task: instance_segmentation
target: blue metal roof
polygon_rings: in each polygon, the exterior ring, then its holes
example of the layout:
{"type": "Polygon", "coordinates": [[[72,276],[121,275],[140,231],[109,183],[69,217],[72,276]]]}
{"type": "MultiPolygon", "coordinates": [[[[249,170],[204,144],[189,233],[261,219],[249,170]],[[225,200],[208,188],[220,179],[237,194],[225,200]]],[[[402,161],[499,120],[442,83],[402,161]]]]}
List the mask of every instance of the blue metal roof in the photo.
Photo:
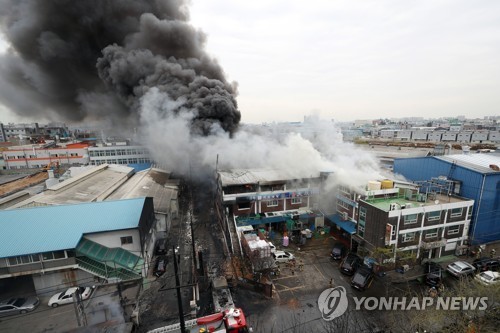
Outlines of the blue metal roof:
{"type": "Polygon", "coordinates": [[[140,217],[145,203],[146,198],[135,198],[125,200],[96,202],[73,205],[52,206],[0,211],[0,258],[76,248],[82,234],[136,228],[139,224],[140,217]]]}
{"type": "Polygon", "coordinates": [[[356,231],[356,225],[354,222],[350,221],[343,221],[338,214],[327,215],[327,219],[331,221],[342,229],[350,234],[354,234],[356,231]]]}

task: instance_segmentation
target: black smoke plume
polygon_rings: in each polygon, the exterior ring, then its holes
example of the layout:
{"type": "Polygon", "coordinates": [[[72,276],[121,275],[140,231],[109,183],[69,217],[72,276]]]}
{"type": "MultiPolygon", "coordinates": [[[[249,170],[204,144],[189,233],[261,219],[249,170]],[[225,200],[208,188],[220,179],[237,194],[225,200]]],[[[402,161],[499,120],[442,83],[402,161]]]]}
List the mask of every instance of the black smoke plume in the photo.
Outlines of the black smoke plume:
{"type": "Polygon", "coordinates": [[[137,121],[140,100],[153,86],[176,103],[176,108],[167,111],[175,114],[186,111],[194,112],[190,125],[191,133],[208,134],[215,125],[230,133],[235,131],[240,120],[240,113],[237,108],[235,84],[227,82],[219,64],[204,52],[205,34],[188,24],[188,15],[184,0],[24,0],[2,0],[0,4],[0,26],[10,45],[9,51],[0,57],[0,94],[1,102],[19,115],[36,119],[57,119],[77,122],[87,119],[103,118],[124,124],[137,121]]]}

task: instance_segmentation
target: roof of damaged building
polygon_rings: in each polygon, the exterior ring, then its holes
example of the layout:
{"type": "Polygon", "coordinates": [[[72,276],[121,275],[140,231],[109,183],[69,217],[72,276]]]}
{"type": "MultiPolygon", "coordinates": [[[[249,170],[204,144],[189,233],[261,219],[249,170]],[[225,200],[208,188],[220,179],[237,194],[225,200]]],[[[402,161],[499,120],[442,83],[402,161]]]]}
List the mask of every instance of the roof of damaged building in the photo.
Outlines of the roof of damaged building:
{"type": "Polygon", "coordinates": [[[122,165],[103,164],[98,166],[90,166],[70,168],[71,177],[49,188],[43,192],[11,205],[7,209],[60,205],[124,199],[147,197],[153,197],[154,206],[157,213],[168,213],[171,209],[171,200],[177,200],[179,180],[171,179],[168,172],[158,169],[148,169],[136,173],[133,168],[122,165]]]}
{"type": "Polygon", "coordinates": [[[126,182],[134,173],[134,169],[126,166],[102,164],[102,165],[89,168],[85,167],[80,170],[77,168],[71,168],[72,177],[67,179],[48,188],[43,192],[29,198],[10,207],[10,209],[39,206],[44,206],[81,203],[96,201],[103,201],[122,184],[126,182]]]}
{"type": "Polygon", "coordinates": [[[155,212],[160,213],[168,213],[171,208],[171,200],[177,200],[179,180],[170,178],[170,173],[159,169],[152,168],[144,171],[138,172],[128,181],[124,184],[116,191],[107,198],[110,200],[143,197],[153,197],[155,212]]]}
{"type": "Polygon", "coordinates": [[[296,179],[311,178],[319,177],[319,172],[300,172],[300,170],[290,170],[268,169],[231,169],[233,170],[222,171],[218,171],[219,176],[223,186],[250,184],[254,184],[261,183],[259,184],[272,183],[296,179]]]}

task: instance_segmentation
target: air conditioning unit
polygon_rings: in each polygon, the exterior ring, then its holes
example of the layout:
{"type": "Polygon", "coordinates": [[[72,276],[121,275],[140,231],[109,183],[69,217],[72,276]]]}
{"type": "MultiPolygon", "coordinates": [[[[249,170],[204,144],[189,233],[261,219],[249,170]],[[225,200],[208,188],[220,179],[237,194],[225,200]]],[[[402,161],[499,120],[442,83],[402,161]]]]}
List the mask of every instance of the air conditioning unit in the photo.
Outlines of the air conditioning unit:
{"type": "Polygon", "coordinates": [[[390,210],[392,211],[397,209],[397,204],[395,203],[391,203],[390,206],[390,210]]]}
{"type": "Polygon", "coordinates": [[[347,212],[343,212],[342,215],[343,220],[349,220],[349,216],[347,212]]]}

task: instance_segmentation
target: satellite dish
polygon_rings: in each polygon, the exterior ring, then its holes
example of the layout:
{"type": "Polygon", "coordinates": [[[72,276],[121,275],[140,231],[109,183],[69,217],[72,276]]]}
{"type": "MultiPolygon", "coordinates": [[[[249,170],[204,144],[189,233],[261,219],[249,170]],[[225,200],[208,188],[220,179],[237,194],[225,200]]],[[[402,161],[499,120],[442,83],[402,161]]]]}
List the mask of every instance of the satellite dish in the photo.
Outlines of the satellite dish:
{"type": "Polygon", "coordinates": [[[435,200],[434,202],[436,205],[439,204],[439,200],[435,200]]]}

